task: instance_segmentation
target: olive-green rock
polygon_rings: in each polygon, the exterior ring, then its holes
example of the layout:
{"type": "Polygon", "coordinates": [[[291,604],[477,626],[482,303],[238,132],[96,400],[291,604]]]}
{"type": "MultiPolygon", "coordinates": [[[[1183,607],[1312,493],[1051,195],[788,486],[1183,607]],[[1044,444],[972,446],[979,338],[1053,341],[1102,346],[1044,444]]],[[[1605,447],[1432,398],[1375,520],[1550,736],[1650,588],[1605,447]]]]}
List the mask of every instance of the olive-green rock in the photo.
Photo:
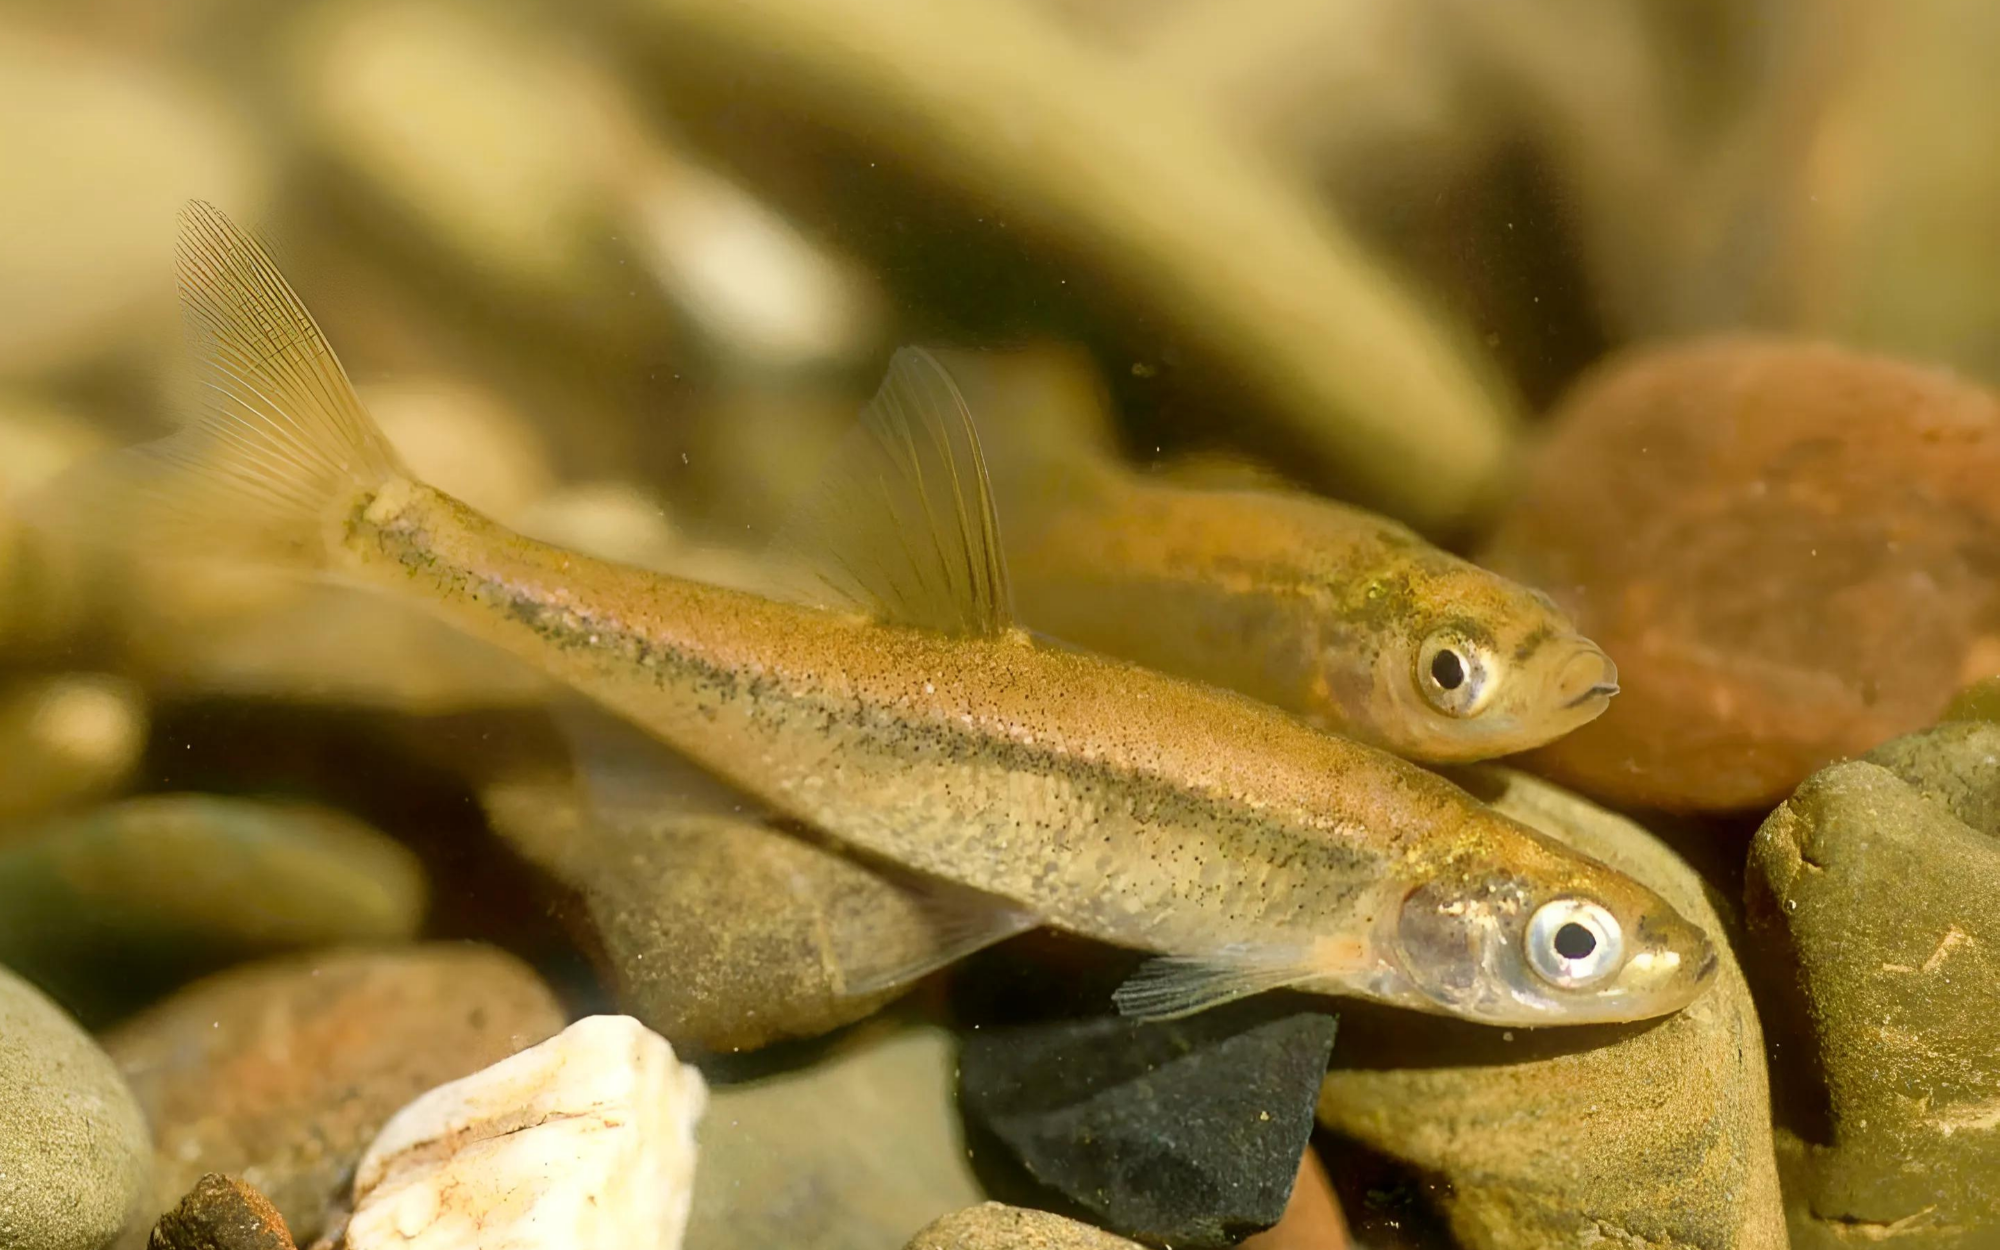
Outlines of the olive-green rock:
{"type": "Polygon", "coordinates": [[[1137,1250],[1140,1244],[1073,1220],[1047,1212],[988,1202],[943,1217],[920,1231],[905,1250],[1137,1250]]]}
{"type": "Polygon", "coordinates": [[[1553,1250],[1611,1245],[1679,1250],[1782,1250],[1785,1234],[1774,1156],[1763,1038],[1747,985],[1726,942],[1721,921],[1695,872],[1640,827],[1538,779],[1506,769],[1467,771],[1465,781],[1506,812],[1638,878],[1722,942],[1722,966],[1714,986],[1688,1008],[1665,1019],[1632,1025],[1503,1030],[1379,1009],[1351,1008],[1343,1013],[1341,1043],[1320,1100],[1323,1124],[1441,1179],[1436,1198],[1459,1243],[1470,1250],[1553,1250]]]}
{"type": "Polygon", "coordinates": [[[905,1027],[885,1020],[847,1040],[835,1054],[805,1068],[745,1084],[711,1086],[708,1110],[699,1129],[700,1160],[685,1245],[692,1250],[876,1250],[901,1244],[912,1230],[984,1199],[970,1170],[953,1103],[956,1046],[949,1032],[930,1026],[905,1027]]]}
{"type": "Polygon", "coordinates": [[[566,779],[523,774],[485,788],[481,799],[497,832],[576,890],[583,903],[582,926],[619,1006],[679,1046],[721,1051],[751,1050],[785,1038],[813,1037],[869,1015],[908,986],[858,990],[849,986],[879,981],[886,969],[932,969],[953,953],[952,936],[920,894],[836,851],[783,831],[752,815],[672,808],[606,819],[590,812],[566,779]]]}
{"type": "Polygon", "coordinates": [[[1779,1138],[1794,1245],[1806,1250],[1886,1240],[1911,1250],[1968,1250],[2000,1244],[2000,958],[2000,724],[1969,721],[1938,725],[1817,773],[1766,820],[1751,846],[1747,910],[1754,939],[1773,961],[1775,983],[1796,997],[1798,1032],[1814,1069],[1809,1087],[1817,1115],[1779,1138]]]}
{"type": "Polygon", "coordinates": [[[139,1106],[109,1057],[58,1007],[30,985],[0,967],[0,1246],[10,1250],[95,1250],[114,1238],[136,1207],[147,1182],[152,1151],[139,1106]]]}
{"type": "Polygon", "coordinates": [[[307,946],[409,940],[421,925],[427,893],[421,866],[405,847],[348,815],[316,806],[185,793],[144,796],[40,822],[0,845],[0,958],[86,1021],[101,1021],[194,977],[247,958],[307,946]]]}

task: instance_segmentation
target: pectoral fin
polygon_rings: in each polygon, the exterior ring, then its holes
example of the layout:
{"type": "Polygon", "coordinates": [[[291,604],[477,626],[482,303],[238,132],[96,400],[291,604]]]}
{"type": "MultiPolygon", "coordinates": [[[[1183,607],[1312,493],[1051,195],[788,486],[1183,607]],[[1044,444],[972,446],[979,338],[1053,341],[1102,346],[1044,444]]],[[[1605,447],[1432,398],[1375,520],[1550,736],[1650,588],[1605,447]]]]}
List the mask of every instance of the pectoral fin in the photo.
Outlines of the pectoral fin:
{"type": "Polygon", "coordinates": [[[1306,947],[1235,946],[1198,956],[1162,956],[1143,963],[1113,994],[1113,1002],[1120,1014],[1131,1019],[1153,1021],[1177,1019],[1259,993],[1288,987],[1322,976],[1326,970],[1322,964],[1309,960],[1306,947]]]}

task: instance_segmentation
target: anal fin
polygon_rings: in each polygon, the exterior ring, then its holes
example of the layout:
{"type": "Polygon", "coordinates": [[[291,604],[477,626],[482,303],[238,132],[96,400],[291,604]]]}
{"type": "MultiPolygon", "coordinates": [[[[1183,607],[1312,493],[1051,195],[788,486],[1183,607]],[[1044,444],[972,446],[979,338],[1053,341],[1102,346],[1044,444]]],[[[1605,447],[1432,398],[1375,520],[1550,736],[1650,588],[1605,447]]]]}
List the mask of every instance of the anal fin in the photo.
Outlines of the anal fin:
{"type": "Polygon", "coordinates": [[[843,930],[832,934],[834,953],[842,970],[847,994],[861,996],[903,986],[986,948],[1038,926],[1040,917],[1008,901],[945,880],[898,872],[892,878],[932,932],[932,942],[920,951],[885,949],[882,944],[855,940],[862,935],[843,930]]]}

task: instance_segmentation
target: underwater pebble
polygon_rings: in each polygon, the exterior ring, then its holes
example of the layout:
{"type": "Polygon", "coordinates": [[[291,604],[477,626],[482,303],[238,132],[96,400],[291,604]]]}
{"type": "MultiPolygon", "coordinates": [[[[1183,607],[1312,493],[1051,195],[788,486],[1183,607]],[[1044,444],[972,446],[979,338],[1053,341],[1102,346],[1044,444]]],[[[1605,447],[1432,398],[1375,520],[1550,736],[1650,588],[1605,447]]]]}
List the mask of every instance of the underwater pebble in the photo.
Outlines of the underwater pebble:
{"type": "Polygon", "coordinates": [[[908,1244],[905,1250],[1136,1250],[1140,1244],[1052,1213],[988,1202],[945,1216],[923,1229],[908,1244]]]}
{"type": "Polygon", "coordinates": [[[408,604],[342,585],[305,585],[278,601],[248,612],[219,614],[207,610],[176,622],[149,644],[143,663],[156,683],[184,693],[342,705],[392,711],[417,716],[538,705],[547,700],[553,684],[530,666],[408,604]]]}
{"type": "Polygon", "coordinates": [[[111,1241],[144,1195],[150,1163],[146,1126],[132,1093],[109,1058],[74,1021],[32,986],[0,967],[0,1246],[10,1250],[97,1250],[111,1241]]]}
{"type": "Polygon", "coordinates": [[[985,1198],[967,1162],[952,1104],[955,1043],[950,1033],[930,1025],[898,1026],[888,1022],[867,1026],[808,1067],[734,1086],[713,1085],[699,1135],[699,1163],[686,1245],[693,1250],[877,1250],[901,1244],[919,1227],[985,1198]]]}
{"type": "Polygon", "coordinates": [[[38,653],[73,638],[90,614],[89,573],[43,531],[29,524],[35,491],[54,476],[111,445],[106,433],[88,416],[28,393],[0,393],[0,651],[38,653]]]}
{"type": "Polygon", "coordinates": [[[422,924],[427,891],[421,864],[403,845],[340,811],[299,803],[277,803],[199,794],[158,794],[47,819],[0,840],[0,958],[87,1021],[100,1021],[191,978],[247,958],[287,949],[353,942],[409,940],[422,924]]]}
{"type": "Polygon", "coordinates": [[[1883,1240],[1914,1250],[1963,1250],[2000,1243],[2000,1063],[1996,1063],[1994,1024],[2000,1015],[2000,788],[2000,724],[1966,722],[1943,725],[1886,744],[1866,757],[1819,771],[1765,821],[1751,845],[1747,903],[1752,936],[1791,1001],[1785,1003],[1787,1072],[1818,1111],[1779,1139],[1795,1248],[1812,1250],[1883,1240]]]}
{"type": "Polygon", "coordinates": [[[1806,343],[1725,338],[1634,353],[1603,367],[1565,400],[1519,499],[1482,554],[1482,563],[1551,593],[1618,664],[1623,690],[1603,716],[1531,756],[1532,766],[1583,791],[1623,804],[1680,810],[1769,808],[1816,768],[1932,722],[1960,687],[2000,666],[2000,492],[2000,407],[1991,393],[1943,371],[1806,343]]]}
{"type": "Polygon", "coordinates": [[[1949,721],[1967,721],[1971,720],[2000,721],[2000,677],[1987,677],[1971,683],[1957,693],[1940,718],[1949,721]]]}
{"type": "MultiPolygon", "coordinates": [[[[1319,1100],[1322,1124],[1440,1180],[1434,1195],[1460,1243],[1488,1250],[1541,1250],[1623,1244],[1726,1250],[1783,1250],[1785,1235],[1775,1166],[1763,1035],[1747,984],[1726,941],[1720,943],[1721,968],[1712,989],[1672,1017],[1636,1024],[1505,1031],[1356,1004],[1344,1014],[1341,1048],[1319,1100]]],[[[1640,826],[1511,768],[1478,768],[1462,773],[1466,783],[1501,811],[1634,876],[1718,938],[1725,930],[1699,876],[1640,826]]]]}
{"type": "MultiPolygon", "coordinates": [[[[754,96],[758,109],[778,109],[893,167],[945,184],[966,209],[1008,222],[1011,248],[1031,232],[1063,259],[1071,281],[1121,296],[1152,329],[1143,351],[1159,352],[1162,329],[1187,346],[1165,354],[1202,357],[1240,426],[1260,428],[1310,476],[1347,485],[1358,500],[1424,528],[1452,528],[1491,505],[1507,472],[1518,424],[1469,337],[1391,275],[1297,177],[1282,173],[1192,99],[1114,54],[1087,47],[1056,17],[1027,5],[937,5],[911,0],[828,7],[809,0],[626,0],[616,7],[665,73],[689,81],[717,61],[751,68],[729,74],[728,85],[784,83],[754,96]],[[1080,257],[1101,267],[1102,280],[1073,272],[1080,257]]],[[[704,104],[728,113],[742,97],[729,93],[704,104]]]]}
{"type": "Polygon", "coordinates": [[[1283,1216],[1313,1124],[1313,1105],[1335,1040],[1333,1015],[1280,1000],[1236,1003],[1176,1021],[1144,1024],[1118,1018],[1066,1020],[978,1031],[968,1037],[960,1064],[960,1102],[969,1124],[991,1134],[1032,1176],[1119,1233],[1192,1250],[1233,1246],[1247,1233],[1270,1227],[1283,1216]]]}
{"type": "Polygon", "coordinates": [[[1343,1215],[1325,1168],[1316,1151],[1309,1146],[1302,1156],[1296,1182],[1282,1218],[1268,1230],[1253,1235],[1241,1243],[1242,1250],[1349,1250],[1350,1237],[1343,1215]]]}
{"type": "Polygon", "coordinates": [[[304,136],[345,171],[353,185],[393,207],[398,217],[432,246],[447,250],[484,284],[521,296],[560,300],[567,313],[601,319],[611,259],[599,251],[592,227],[606,219],[605,169],[618,150],[620,132],[590,64],[517,20],[485,20],[475,7],[438,0],[415,4],[361,1],[301,9],[288,44],[286,85],[304,136]]]}
{"type": "Polygon", "coordinates": [[[356,386],[361,400],[412,474],[487,515],[507,522],[557,488],[547,443],[536,426],[492,392],[468,382],[446,376],[418,376],[376,381],[356,386]]]}
{"type": "Polygon", "coordinates": [[[282,1216],[266,1197],[240,1179],[214,1172],[204,1175],[181,1202],[161,1217],[150,1234],[146,1250],[297,1250],[282,1216]]]}
{"type": "Polygon", "coordinates": [[[41,36],[15,19],[0,28],[0,145],[7,171],[6,229],[0,231],[0,320],[0,376],[33,374],[69,365],[115,349],[168,307],[174,285],[172,232],[166,228],[189,195],[207,195],[250,218],[262,197],[263,173],[233,121],[161,66],[107,54],[80,41],[41,36]]]}
{"type": "Polygon", "coordinates": [[[664,813],[618,825],[586,817],[566,780],[518,778],[485,789],[481,798],[497,832],[581,893],[589,939],[617,1004],[677,1044],[721,1051],[753,1049],[787,1037],[812,1037],[871,1014],[903,989],[850,993],[844,983],[858,958],[917,961],[938,947],[939,936],[916,901],[886,878],[839,854],[743,816],[664,813]]]}
{"type": "Polygon", "coordinates": [[[11,840],[28,818],[110,792],[127,781],[144,750],[148,725],[145,701],[137,686],[116,677],[78,673],[31,679],[0,691],[0,846],[11,840]]]}
{"type": "Polygon", "coordinates": [[[316,1238],[360,1154],[385,1121],[412,1098],[553,1035],[564,1025],[561,1008],[530,969],[505,953],[474,945],[432,944],[398,949],[327,951],[246,965],[195,983],[111,1031],[105,1040],[151,1123],[156,1176],[147,1224],[120,1245],[141,1246],[152,1217],[175,1202],[207,1171],[235,1174],[269,1196],[301,1243],[316,1238]]]}
{"type": "Polygon", "coordinates": [[[345,1230],[346,1250],[535,1250],[678,1250],[687,1219],[695,1160],[694,1135],[706,1095],[700,1073],[680,1063],[665,1040],[628,1016],[596,1016],[577,1021],[560,1034],[469,1076],[427,1092],[395,1114],[363,1156],[356,1172],[353,1211],[345,1230]]]}

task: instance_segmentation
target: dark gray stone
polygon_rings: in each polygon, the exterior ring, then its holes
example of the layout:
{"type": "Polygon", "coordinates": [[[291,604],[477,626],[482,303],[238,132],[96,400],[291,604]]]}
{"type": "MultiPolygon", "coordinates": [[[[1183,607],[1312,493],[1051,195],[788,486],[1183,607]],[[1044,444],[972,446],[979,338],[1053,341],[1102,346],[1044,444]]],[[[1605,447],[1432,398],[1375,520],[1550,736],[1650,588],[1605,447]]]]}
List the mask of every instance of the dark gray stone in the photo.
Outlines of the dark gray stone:
{"type": "Polygon", "coordinates": [[[1116,1018],[1066,1020],[974,1033],[961,1057],[961,1105],[970,1126],[996,1140],[1039,1182],[1112,1231],[1184,1250],[1228,1246],[1282,1217],[1312,1128],[1314,1103],[1333,1047],[1336,1019],[1321,1009],[1301,1008],[1301,999],[1277,998],[1235,1004],[1176,1021],[1143,1025],[1116,1018]]]}

